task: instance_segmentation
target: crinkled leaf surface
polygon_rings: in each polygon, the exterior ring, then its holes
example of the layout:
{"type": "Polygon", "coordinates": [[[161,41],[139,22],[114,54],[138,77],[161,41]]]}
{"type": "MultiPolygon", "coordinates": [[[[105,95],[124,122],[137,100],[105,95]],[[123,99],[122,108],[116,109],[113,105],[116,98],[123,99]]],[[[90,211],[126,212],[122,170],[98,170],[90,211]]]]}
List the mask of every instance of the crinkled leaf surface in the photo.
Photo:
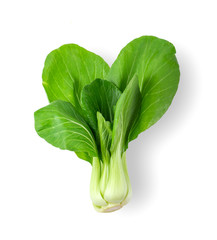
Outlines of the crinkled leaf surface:
{"type": "Polygon", "coordinates": [[[105,80],[99,79],[97,79],[90,84],[84,87],[81,94],[81,105],[84,112],[85,117],[86,117],[88,122],[94,131],[97,132],[98,127],[97,126],[97,112],[100,112],[102,114],[106,121],[113,123],[114,116],[114,112],[113,110],[118,100],[121,95],[121,91],[116,87],[114,83],[105,80]]]}
{"type": "Polygon", "coordinates": [[[139,82],[139,87],[142,94],[142,103],[139,117],[130,134],[130,140],[136,139],[137,135],[148,128],[161,118],[168,108],[176,92],[178,86],[180,73],[178,64],[175,55],[176,52],[174,47],[170,42],[151,36],[144,36],[132,41],[123,48],[115,62],[114,62],[106,79],[114,82],[121,91],[123,91],[133,76],[137,74],[139,82]]]}
{"type": "Polygon", "coordinates": [[[114,151],[119,145],[123,151],[125,151],[127,147],[128,143],[128,135],[130,130],[134,123],[137,118],[140,109],[141,101],[141,94],[139,89],[138,80],[137,76],[134,76],[125,89],[118,101],[115,110],[114,123],[113,127],[112,140],[111,151],[114,151]]]}
{"type": "Polygon", "coordinates": [[[93,135],[89,127],[83,118],[72,105],[73,104],[63,101],[59,100],[51,103],[47,106],[42,108],[35,112],[35,128],[39,136],[43,138],[52,145],[61,149],[65,149],[73,151],[83,152],[87,152],[89,156],[97,156],[97,150],[95,140],[93,135]]]}
{"type": "Polygon", "coordinates": [[[46,58],[42,76],[43,80],[43,85],[47,94],[48,98],[50,102],[57,100],[63,100],[71,103],[75,106],[79,107],[80,103],[80,95],[81,91],[85,85],[89,84],[97,78],[105,78],[105,77],[109,70],[108,64],[99,56],[75,44],[67,44],[51,52],[46,58]]]}

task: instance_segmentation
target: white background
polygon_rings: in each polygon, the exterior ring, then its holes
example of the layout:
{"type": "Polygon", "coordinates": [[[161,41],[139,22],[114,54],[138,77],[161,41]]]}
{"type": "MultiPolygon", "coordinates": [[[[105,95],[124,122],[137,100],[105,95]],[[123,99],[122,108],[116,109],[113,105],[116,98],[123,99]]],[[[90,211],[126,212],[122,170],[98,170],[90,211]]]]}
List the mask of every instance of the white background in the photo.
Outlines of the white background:
{"type": "Polygon", "coordinates": [[[217,35],[216,25],[217,19],[215,1],[186,0],[178,1],[170,0],[134,1],[104,1],[100,0],[84,1],[21,1],[1,1],[0,8],[0,116],[0,234],[0,240],[50,240],[89,239],[102,240],[113,239],[184,240],[217,240],[217,153],[216,148],[217,124],[217,35]],[[121,49],[130,41],[142,35],[153,35],[170,41],[175,45],[181,72],[179,89],[170,108],[161,120],[129,145],[127,154],[128,168],[133,190],[133,198],[129,204],[117,212],[106,214],[100,214],[93,209],[89,195],[89,186],[91,167],[88,163],[77,158],[73,152],[63,151],[53,147],[38,136],[34,129],[33,112],[48,103],[41,81],[41,74],[46,55],[52,50],[66,43],[76,43],[100,55],[111,65],[121,49]]]}

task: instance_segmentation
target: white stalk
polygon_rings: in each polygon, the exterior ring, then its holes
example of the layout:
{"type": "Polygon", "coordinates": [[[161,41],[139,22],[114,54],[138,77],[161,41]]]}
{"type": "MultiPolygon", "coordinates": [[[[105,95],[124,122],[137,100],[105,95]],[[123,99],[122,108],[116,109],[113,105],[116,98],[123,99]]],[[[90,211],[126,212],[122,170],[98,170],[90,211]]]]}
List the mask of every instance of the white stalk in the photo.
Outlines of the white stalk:
{"type": "Polygon", "coordinates": [[[97,206],[106,206],[107,204],[105,200],[103,198],[100,191],[100,185],[101,171],[100,160],[96,157],[93,158],[92,167],[92,171],[90,185],[90,194],[93,204],[97,206]]]}

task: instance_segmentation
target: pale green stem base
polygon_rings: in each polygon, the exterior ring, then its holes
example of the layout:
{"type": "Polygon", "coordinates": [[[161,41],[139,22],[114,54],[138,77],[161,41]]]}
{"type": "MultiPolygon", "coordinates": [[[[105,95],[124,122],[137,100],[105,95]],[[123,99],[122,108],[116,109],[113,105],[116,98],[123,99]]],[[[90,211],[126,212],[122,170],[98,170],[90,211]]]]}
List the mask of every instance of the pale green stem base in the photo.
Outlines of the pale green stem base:
{"type": "Polygon", "coordinates": [[[132,195],[132,191],[127,169],[126,160],[126,153],[121,154],[117,152],[112,155],[109,161],[104,163],[97,158],[93,158],[92,169],[91,181],[90,186],[90,195],[95,209],[99,212],[112,212],[117,210],[121,208],[128,203],[132,195]]]}

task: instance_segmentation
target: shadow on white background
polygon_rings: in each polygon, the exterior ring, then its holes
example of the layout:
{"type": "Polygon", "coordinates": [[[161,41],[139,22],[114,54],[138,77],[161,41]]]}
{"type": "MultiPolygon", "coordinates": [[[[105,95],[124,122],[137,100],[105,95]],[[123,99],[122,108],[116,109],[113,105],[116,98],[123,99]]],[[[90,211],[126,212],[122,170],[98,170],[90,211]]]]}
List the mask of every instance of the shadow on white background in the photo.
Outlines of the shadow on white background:
{"type": "MultiPolygon", "coordinates": [[[[127,152],[127,159],[128,169],[133,191],[132,202],[130,206],[135,210],[145,206],[153,199],[155,190],[156,192],[155,179],[156,175],[153,163],[155,157],[159,158],[157,145],[165,141],[171,142],[175,134],[176,136],[176,128],[184,127],[194,107],[195,98],[197,89],[195,88],[196,84],[194,84],[196,80],[193,66],[193,62],[191,62],[190,58],[184,50],[180,49],[176,55],[179,63],[181,76],[178,90],[171,105],[168,110],[162,118],[162,119],[149,129],[142,133],[137,139],[130,143],[127,152]]],[[[159,161],[164,161],[165,156],[161,156],[164,157],[159,161]]]]}

